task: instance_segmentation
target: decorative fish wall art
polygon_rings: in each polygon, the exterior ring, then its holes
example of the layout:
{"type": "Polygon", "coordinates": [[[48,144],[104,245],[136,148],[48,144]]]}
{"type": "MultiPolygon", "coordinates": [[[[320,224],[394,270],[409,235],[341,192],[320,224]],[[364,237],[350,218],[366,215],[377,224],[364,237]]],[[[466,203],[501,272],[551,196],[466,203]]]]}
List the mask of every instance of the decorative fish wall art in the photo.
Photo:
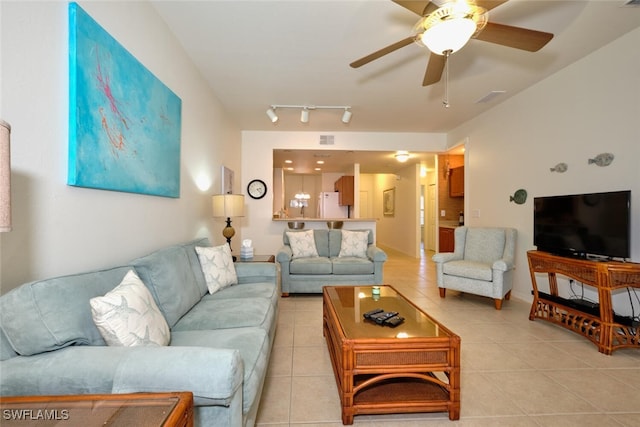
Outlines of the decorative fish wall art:
{"type": "Polygon", "coordinates": [[[550,169],[551,172],[555,172],[562,173],[566,172],[568,169],[568,165],[565,163],[558,163],[555,167],[551,168],[550,169]]]}
{"type": "Polygon", "coordinates": [[[610,165],[614,159],[614,155],[611,153],[602,153],[591,159],[588,159],[588,164],[596,164],[596,165],[601,167],[605,167],[610,165]]]}

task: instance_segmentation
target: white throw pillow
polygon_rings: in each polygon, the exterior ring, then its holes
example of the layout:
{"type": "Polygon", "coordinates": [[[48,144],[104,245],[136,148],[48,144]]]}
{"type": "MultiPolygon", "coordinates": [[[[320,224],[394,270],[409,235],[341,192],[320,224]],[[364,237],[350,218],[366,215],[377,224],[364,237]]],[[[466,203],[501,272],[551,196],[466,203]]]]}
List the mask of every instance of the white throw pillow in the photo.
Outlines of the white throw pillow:
{"type": "Polygon", "coordinates": [[[357,231],[341,230],[342,232],[341,248],[338,257],[350,257],[367,258],[368,239],[369,231],[357,231]]]}
{"type": "Polygon", "coordinates": [[[135,272],[131,269],[125,276],[119,285],[102,297],[91,298],[90,303],[93,320],[106,343],[111,346],[167,346],[170,340],[170,331],[167,323],[157,306],[150,292],[135,272]]]}
{"type": "Polygon", "coordinates": [[[286,232],[292,252],[292,258],[313,257],[317,257],[319,256],[316,248],[313,230],[309,230],[301,232],[286,232]]]}
{"type": "Polygon", "coordinates": [[[237,275],[230,248],[227,243],[222,245],[214,247],[195,247],[210,295],[218,291],[231,285],[237,284],[237,275]]]}

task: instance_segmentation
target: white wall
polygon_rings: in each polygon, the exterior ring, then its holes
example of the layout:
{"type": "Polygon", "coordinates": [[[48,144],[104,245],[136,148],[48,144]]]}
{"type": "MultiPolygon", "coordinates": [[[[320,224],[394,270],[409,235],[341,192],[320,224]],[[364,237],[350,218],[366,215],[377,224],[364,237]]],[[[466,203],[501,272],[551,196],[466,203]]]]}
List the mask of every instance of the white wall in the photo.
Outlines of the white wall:
{"type": "Polygon", "coordinates": [[[465,172],[467,213],[465,220],[468,225],[510,226],[518,229],[517,263],[514,296],[529,300],[531,287],[526,254],[527,250],[533,249],[533,197],[542,196],[631,189],[632,193],[632,261],[640,261],[640,108],[640,50],[637,45],[640,38],[640,28],[628,34],[454,130],[448,136],[450,141],[458,141],[469,135],[466,154],[468,162],[465,172]],[[616,158],[608,168],[588,164],[588,159],[604,152],[612,152],[616,158]],[[527,204],[519,205],[509,202],[509,196],[521,188],[528,191],[527,204]],[[568,163],[569,170],[562,174],[549,172],[559,162],[568,163]],[[473,218],[472,210],[479,210],[481,217],[473,218]]]}
{"type": "MultiPolygon", "coordinates": [[[[246,185],[253,179],[263,179],[269,187],[267,196],[259,200],[247,199],[246,216],[241,220],[243,237],[253,240],[254,252],[260,254],[274,254],[282,244],[282,225],[272,221],[273,207],[273,149],[308,149],[384,151],[402,150],[430,152],[440,152],[445,150],[446,138],[445,134],[341,132],[331,132],[335,137],[335,145],[319,146],[319,136],[328,132],[284,132],[242,131],[242,190],[246,193],[246,185]]],[[[380,243],[384,242],[377,238],[380,243]]]]}
{"type": "Polygon", "coordinates": [[[155,10],[147,2],[79,2],[82,7],[142,63],[182,99],[181,182],[181,197],[176,199],[72,187],[66,185],[68,130],[68,31],[67,2],[3,2],[0,29],[2,47],[0,111],[12,127],[13,232],[0,234],[0,291],[4,292],[26,281],[119,264],[168,244],[186,241],[199,236],[211,237],[214,243],[224,243],[221,233],[224,224],[211,218],[210,195],[220,192],[220,166],[224,164],[236,172],[236,188],[240,188],[240,131],[228,118],[217,100],[155,10]]]}

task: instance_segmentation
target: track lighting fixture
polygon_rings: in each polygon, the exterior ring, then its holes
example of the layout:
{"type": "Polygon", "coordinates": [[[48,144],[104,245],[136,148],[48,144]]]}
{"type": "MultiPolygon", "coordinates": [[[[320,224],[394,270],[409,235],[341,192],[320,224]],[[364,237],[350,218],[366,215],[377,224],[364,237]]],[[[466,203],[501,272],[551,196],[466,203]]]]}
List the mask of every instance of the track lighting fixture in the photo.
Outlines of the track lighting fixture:
{"type": "Polygon", "coordinates": [[[329,109],[333,109],[344,110],[341,121],[347,125],[350,121],[353,113],[350,110],[351,106],[328,106],[306,105],[285,105],[275,104],[270,106],[266,113],[272,123],[276,123],[278,119],[276,112],[277,109],[301,109],[300,121],[303,123],[308,123],[310,116],[310,110],[329,109]]]}
{"type": "Polygon", "coordinates": [[[301,111],[301,116],[300,121],[303,123],[308,123],[309,119],[309,109],[306,107],[304,107],[301,111]]]}
{"type": "Polygon", "coordinates": [[[351,119],[352,113],[348,108],[345,108],[342,118],[342,122],[346,124],[348,124],[349,123],[351,119]]]}
{"type": "Polygon", "coordinates": [[[268,116],[272,123],[276,123],[278,121],[278,117],[275,111],[276,107],[275,106],[271,106],[266,112],[267,116],[268,116]]]}

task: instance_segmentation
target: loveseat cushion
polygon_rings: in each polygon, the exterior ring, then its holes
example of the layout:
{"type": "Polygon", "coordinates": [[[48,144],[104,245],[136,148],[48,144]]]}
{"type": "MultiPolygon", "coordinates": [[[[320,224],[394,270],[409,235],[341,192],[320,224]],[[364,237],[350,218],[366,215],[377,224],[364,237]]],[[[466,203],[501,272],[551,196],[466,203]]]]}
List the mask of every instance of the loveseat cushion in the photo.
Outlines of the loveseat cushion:
{"type": "Polygon", "coordinates": [[[343,275],[372,274],[374,273],[374,263],[368,259],[357,257],[338,257],[336,258],[332,258],[332,262],[333,274],[343,275]]]}
{"type": "Polygon", "coordinates": [[[106,345],[92,319],[89,301],[92,297],[102,296],[117,286],[129,270],[128,266],[42,280],[28,283],[11,290],[0,299],[0,322],[8,340],[15,351],[22,355],[32,355],[73,345],[106,345]]]}
{"type": "Polygon", "coordinates": [[[283,241],[285,245],[290,246],[290,233],[300,233],[313,232],[314,241],[316,246],[317,255],[320,257],[330,257],[329,240],[329,230],[315,229],[313,230],[304,230],[294,231],[290,230],[283,233],[283,241]]]}
{"type": "Polygon", "coordinates": [[[310,274],[315,275],[330,274],[333,272],[331,260],[326,257],[317,257],[315,258],[308,258],[292,259],[292,260],[289,266],[289,270],[290,274],[310,274]]]}
{"type": "MultiPolygon", "coordinates": [[[[201,289],[196,279],[196,272],[193,265],[193,257],[197,257],[195,249],[186,245],[176,245],[159,250],[141,258],[134,260],[132,264],[141,279],[150,290],[157,304],[170,327],[171,327],[202,298],[201,289]],[[193,251],[193,256],[189,257],[191,251],[193,251]]],[[[202,276],[201,268],[198,262],[197,268],[202,276]]]]}

